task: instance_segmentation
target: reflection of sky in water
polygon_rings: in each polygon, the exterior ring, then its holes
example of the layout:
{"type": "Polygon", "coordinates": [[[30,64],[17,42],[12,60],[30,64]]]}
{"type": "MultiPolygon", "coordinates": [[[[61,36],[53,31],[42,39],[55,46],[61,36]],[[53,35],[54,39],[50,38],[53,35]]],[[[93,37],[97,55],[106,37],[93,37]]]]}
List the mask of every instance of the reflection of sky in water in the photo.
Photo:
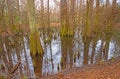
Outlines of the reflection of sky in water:
{"type": "MultiPolygon", "coordinates": [[[[60,64],[61,54],[61,49],[60,44],[60,40],[56,40],[55,42],[53,39],[52,44],[52,52],[53,58],[54,68],[54,72],[58,71],[57,70],[57,66],[59,62],[60,64]]],[[[81,46],[83,46],[79,48],[80,52],[80,57],[78,60],[76,57],[76,62],[74,64],[75,67],[78,67],[83,65],[83,52],[84,48],[82,47],[85,45],[79,45],[81,46]]],[[[110,42],[109,48],[108,59],[112,59],[110,58],[113,57],[114,51],[113,52],[114,48],[114,43],[110,42]]],[[[98,40],[97,43],[95,54],[95,57],[99,52],[99,51],[101,44],[101,40],[98,40]]],[[[51,67],[52,69],[51,62],[52,61],[49,61],[47,67],[47,71],[51,71],[50,72],[52,71],[51,67]]],[[[89,50],[89,65],[90,63],[90,58],[92,50],[92,45],[90,45],[89,50]]],[[[75,43],[74,51],[77,51],[78,49],[78,43],[75,43]]],[[[50,50],[47,50],[47,56],[50,60],[50,50]]],[[[43,72],[45,72],[45,62],[43,65],[43,72]]],[[[94,63],[96,61],[94,58],[94,63]]],[[[49,49],[49,47],[46,48],[49,49]]],[[[82,44],[82,40],[81,43],[82,44]]]]}
{"type": "MultiPolygon", "coordinates": [[[[115,47],[113,42],[110,42],[109,45],[108,58],[109,59],[111,59],[113,57],[114,53],[114,49],[115,47]]],[[[99,52],[101,44],[101,42],[103,41],[99,40],[97,42],[96,48],[96,52],[99,52]]]]}
{"type": "MultiPolygon", "coordinates": [[[[62,54],[61,56],[61,54],[62,50],[61,52],[61,43],[60,38],[56,40],[52,40],[52,56],[53,54],[52,58],[53,56],[54,69],[54,73],[57,72],[57,67],[60,62],[62,54]]],[[[73,41],[74,45],[73,50],[74,52],[72,53],[75,53],[79,51],[80,51],[80,58],[78,58],[80,59],[76,58],[76,62],[73,64],[73,67],[79,67],[83,65],[83,57],[84,49],[84,45],[82,41],[82,39],[76,39],[78,38],[77,34],[75,37],[74,43],[73,41]],[[80,43],[77,42],[78,40],[79,42],[80,43]]],[[[45,60],[46,57],[50,60],[51,55],[50,54],[50,49],[48,45],[47,47],[47,55],[44,56],[43,63],[43,73],[45,73],[47,71],[52,72],[52,67],[51,62],[52,61],[48,61],[48,63],[46,67],[45,60]]],[[[100,50],[99,52],[101,46],[101,42],[103,41],[99,40],[98,39],[95,51],[95,55],[93,60],[94,64],[96,62],[96,58],[99,54],[100,50]]],[[[114,55],[114,43],[112,42],[110,42],[108,54],[108,59],[111,59],[114,55]]],[[[88,59],[89,58],[88,62],[90,65],[90,60],[92,52],[92,43],[90,43],[89,51],[89,55],[88,59]]],[[[81,38],[81,36],[79,33],[80,37],[81,38]]]]}
{"type": "MultiPolygon", "coordinates": [[[[60,67],[60,62],[62,54],[60,53],[62,52],[61,49],[61,41],[59,36],[58,39],[54,40],[54,38],[51,43],[52,55],[54,67],[53,73],[57,73],[58,72],[57,68],[59,64],[60,67]]],[[[81,34],[77,35],[77,33],[74,38],[73,45],[74,45],[73,49],[73,53],[76,53],[76,55],[79,50],[80,54],[80,56],[79,60],[77,56],[76,58],[76,62],[73,63],[73,67],[78,67],[83,66],[83,60],[84,56],[83,58],[84,49],[84,45],[82,39],[77,39],[79,38],[77,37],[82,38],[81,34]]],[[[46,52],[44,54],[43,59],[43,63],[42,70],[43,74],[52,72],[52,66],[51,59],[50,46],[48,43],[46,46],[46,52]]],[[[27,53],[27,59],[29,63],[28,62],[31,73],[31,75],[35,76],[34,75],[34,70],[32,60],[30,55],[30,51],[29,46],[27,43],[27,41],[24,37],[25,44],[25,48],[27,53]]],[[[99,52],[101,46],[101,42],[103,41],[99,40],[98,39],[97,44],[95,50],[95,55],[93,60],[94,64],[96,62],[96,58],[99,54],[100,50],[99,52]]],[[[114,55],[114,42],[110,42],[108,55],[108,59],[111,59],[114,55]]],[[[92,52],[92,42],[91,42],[89,47],[89,51],[88,56],[89,54],[88,60],[88,64],[90,64],[92,52]]],[[[22,60],[22,65],[26,64],[25,57],[24,53],[21,54],[22,60]]],[[[40,38],[41,40],[42,45],[45,52],[45,50],[43,40],[44,39],[40,38]]],[[[15,59],[13,61],[16,63],[17,58],[13,58],[15,59]]],[[[23,51],[24,50],[20,51],[23,52],[23,51]]],[[[13,56],[15,57],[15,55],[13,56]]],[[[25,74],[25,71],[24,72],[25,74]]]]}
{"type": "MultiPolygon", "coordinates": [[[[53,40],[51,44],[52,50],[52,55],[54,66],[54,72],[58,71],[57,70],[57,66],[60,61],[61,55],[61,49],[60,45],[61,47],[60,40],[53,40]]],[[[50,48],[51,47],[47,46],[47,56],[46,55],[44,56],[43,61],[43,71],[45,74],[45,70],[46,68],[48,73],[49,70],[51,73],[52,69],[51,61],[49,61],[48,60],[47,68],[46,67],[46,63],[45,65],[46,56],[48,59],[49,60],[51,59],[50,48]]]]}
{"type": "MultiPolygon", "coordinates": [[[[60,53],[62,52],[61,49],[61,41],[59,36],[58,39],[54,40],[54,38],[51,43],[52,51],[52,55],[54,67],[53,73],[57,73],[58,72],[57,70],[58,64],[60,67],[60,62],[62,54],[60,53]]],[[[73,67],[78,67],[83,66],[83,61],[84,45],[82,39],[78,39],[77,33],[76,36],[74,38],[73,45],[74,45],[73,49],[73,53],[76,53],[77,54],[79,50],[80,53],[80,55],[79,58],[80,56],[79,60],[77,56],[76,58],[76,62],[73,63],[73,67]]],[[[51,57],[50,49],[50,45],[47,45],[46,48],[46,52],[44,53],[42,70],[43,74],[45,73],[52,72],[52,68],[51,57]]],[[[27,53],[27,58],[31,75],[35,76],[34,75],[34,70],[32,60],[30,55],[30,51],[29,46],[27,43],[27,41],[25,37],[24,39],[25,45],[25,49],[27,53]]],[[[115,51],[115,46],[114,42],[110,42],[109,47],[108,55],[108,59],[112,59],[110,58],[114,57],[115,53],[114,55],[115,51]]],[[[100,40],[98,40],[97,43],[95,51],[94,60],[93,58],[93,63],[97,62],[96,58],[99,54],[102,41],[100,40]]],[[[23,49],[21,52],[22,66],[26,65],[26,61],[24,51],[23,49]]],[[[88,56],[89,54],[88,60],[88,64],[90,64],[92,52],[92,42],[91,42],[89,47],[89,51],[88,56]]],[[[15,55],[14,54],[12,58],[15,65],[17,62],[16,54],[15,55]]],[[[43,39],[40,38],[42,43],[43,48],[44,46],[43,39]]],[[[81,38],[81,36],[79,33],[79,37],[81,38]]],[[[26,71],[23,71],[23,73],[26,73],[26,71]]],[[[68,61],[69,63],[69,59],[68,57],[68,61]]],[[[45,48],[44,49],[45,51],[45,48]]],[[[61,70],[61,67],[60,68],[61,70]]]]}
{"type": "MultiPolygon", "coordinates": [[[[27,53],[26,52],[28,62],[29,68],[31,72],[31,75],[34,76],[34,70],[32,60],[30,54],[30,49],[27,47],[29,47],[27,43],[28,39],[27,41],[25,37],[24,39],[25,45],[25,49],[27,53]]],[[[24,60],[25,62],[25,59],[24,60]]]]}

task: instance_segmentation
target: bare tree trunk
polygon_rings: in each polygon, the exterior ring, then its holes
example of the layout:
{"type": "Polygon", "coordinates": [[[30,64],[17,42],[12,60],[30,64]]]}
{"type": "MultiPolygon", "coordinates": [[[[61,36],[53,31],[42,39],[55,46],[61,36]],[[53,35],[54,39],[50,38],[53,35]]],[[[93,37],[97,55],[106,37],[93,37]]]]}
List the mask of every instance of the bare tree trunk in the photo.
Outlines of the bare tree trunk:
{"type": "Polygon", "coordinates": [[[71,0],[70,3],[70,19],[69,17],[70,21],[70,28],[73,29],[75,25],[75,4],[76,0],[71,0]]]}
{"type": "Polygon", "coordinates": [[[10,30],[11,32],[15,32],[15,29],[13,17],[14,17],[13,14],[13,6],[14,8],[12,0],[7,0],[8,13],[8,18],[9,16],[8,20],[9,22],[8,26],[9,24],[10,30]]]}
{"type": "Polygon", "coordinates": [[[33,62],[35,72],[36,76],[41,76],[42,72],[41,69],[42,71],[42,67],[43,53],[44,53],[39,37],[39,35],[36,22],[35,17],[35,11],[34,0],[27,0],[27,7],[28,11],[29,23],[31,35],[30,38],[30,51],[33,62]]]}
{"type": "Polygon", "coordinates": [[[34,0],[27,0],[28,12],[29,20],[29,24],[31,33],[30,38],[30,50],[31,54],[35,55],[38,54],[42,54],[43,53],[43,49],[39,38],[39,32],[38,34],[37,24],[35,20],[35,13],[34,0]]]}
{"type": "Polygon", "coordinates": [[[96,33],[100,31],[99,24],[100,19],[99,21],[100,8],[100,0],[96,0],[96,5],[95,12],[95,16],[94,23],[93,32],[96,33]]]}
{"type": "Polygon", "coordinates": [[[85,28],[83,34],[83,35],[86,41],[86,38],[90,36],[91,30],[90,25],[92,24],[92,20],[91,22],[90,19],[92,15],[90,14],[92,14],[90,10],[92,9],[93,5],[93,0],[91,1],[92,0],[87,0],[86,5],[86,13],[85,20],[86,18],[85,23],[85,28]]]}
{"type": "Polygon", "coordinates": [[[45,27],[45,23],[44,16],[44,0],[41,0],[41,13],[40,11],[41,16],[40,14],[41,18],[40,17],[41,20],[41,26],[44,27],[45,27]]]}
{"type": "Polygon", "coordinates": [[[116,4],[117,0],[113,0],[112,5],[112,23],[113,21],[112,26],[115,24],[115,16],[116,8],[116,4]]]}
{"type": "Polygon", "coordinates": [[[4,6],[5,0],[1,0],[0,5],[0,21],[4,18],[3,14],[4,16],[4,8],[5,4],[4,6]]]}
{"type": "Polygon", "coordinates": [[[61,28],[62,26],[61,35],[64,36],[69,36],[70,35],[70,31],[69,28],[70,30],[69,23],[68,15],[68,11],[67,7],[68,9],[66,0],[60,0],[60,8],[61,22],[61,28]]]}
{"type": "Polygon", "coordinates": [[[48,1],[48,8],[47,6],[48,12],[47,10],[48,16],[48,27],[50,27],[50,12],[49,7],[50,9],[49,4],[49,0],[48,1]]]}

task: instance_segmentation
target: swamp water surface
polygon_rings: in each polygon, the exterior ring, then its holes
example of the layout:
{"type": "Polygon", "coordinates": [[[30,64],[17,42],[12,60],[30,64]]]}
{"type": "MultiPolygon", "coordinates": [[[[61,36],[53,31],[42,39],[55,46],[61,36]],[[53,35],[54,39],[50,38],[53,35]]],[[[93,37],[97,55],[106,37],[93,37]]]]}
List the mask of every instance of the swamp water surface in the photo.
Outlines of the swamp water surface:
{"type": "Polygon", "coordinates": [[[5,77],[9,77],[13,79],[23,79],[36,78],[41,76],[45,76],[45,75],[57,73],[61,71],[75,67],[80,67],[85,65],[103,62],[114,58],[118,56],[120,56],[120,35],[117,33],[112,33],[114,34],[108,33],[102,33],[97,35],[93,37],[86,37],[86,39],[84,38],[79,30],[76,31],[74,37],[60,37],[60,34],[54,30],[54,32],[52,32],[52,39],[48,41],[49,37],[47,37],[47,34],[43,35],[42,31],[40,37],[40,38],[44,52],[43,56],[33,60],[30,54],[29,36],[18,35],[14,36],[8,36],[0,37],[1,42],[0,47],[0,75],[4,76],[5,77]]]}

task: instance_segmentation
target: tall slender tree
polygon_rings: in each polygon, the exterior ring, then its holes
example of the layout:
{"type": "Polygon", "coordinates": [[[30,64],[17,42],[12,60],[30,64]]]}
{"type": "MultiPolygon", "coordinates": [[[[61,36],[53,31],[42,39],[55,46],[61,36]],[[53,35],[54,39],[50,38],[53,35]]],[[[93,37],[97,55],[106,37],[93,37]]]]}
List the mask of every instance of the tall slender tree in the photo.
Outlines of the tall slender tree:
{"type": "Polygon", "coordinates": [[[41,19],[40,17],[41,26],[44,27],[45,27],[45,23],[44,10],[44,0],[41,0],[41,8],[40,13],[41,19]]]}
{"type": "Polygon", "coordinates": [[[48,4],[47,8],[48,18],[48,27],[50,27],[50,3],[49,5],[50,1],[48,0],[47,4],[48,4]]]}
{"type": "Polygon", "coordinates": [[[69,23],[68,14],[68,10],[67,1],[65,0],[60,0],[60,13],[61,17],[60,15],[61,19],[61,28],[62,26],[61,35],[64,36],[69,36],[70,33],[69,28],[70,30],[69,25],[70,27],[69,23]]]}

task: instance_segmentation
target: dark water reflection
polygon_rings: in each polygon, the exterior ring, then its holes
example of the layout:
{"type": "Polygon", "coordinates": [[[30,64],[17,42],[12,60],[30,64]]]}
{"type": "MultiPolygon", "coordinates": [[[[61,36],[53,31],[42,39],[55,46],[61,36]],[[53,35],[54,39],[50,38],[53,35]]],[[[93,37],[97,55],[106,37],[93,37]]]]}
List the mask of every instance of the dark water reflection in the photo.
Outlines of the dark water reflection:
{"type": "Polygon", "coordinates": [[[45,34],[41,33],[40,39],[45,52],[43,55],[34,57],[30,55],[29,38],[28,36],[18,35],[14,36],[10,36],[0,37],[0,61],[0,74],[6,77],[8,76],[14,79],[22,79],[27,77],[28,78],[34,78],[39,77],[43,75],[51,74],[56,73],[63,70],[70,69],[70,68],[83,66],[88,64],[99,63],[116,57],[120,55],[120,41],[118,40],[120,37],[118,33],[114,34],[110,33],[105,33],[97,34],[93,37],[86,37],[82,36],[80,31],[76,31],[75,36],[73,37],[60,37],[59,33],[55,31],[54,31],[50,34],[52,34],[52,39],[49,41],[44,41],[50,38],[49,37],[46,32],[45,34]],[[17,69],[12,73],[11,72],[19,62],[21,62],[17,69]]]}

